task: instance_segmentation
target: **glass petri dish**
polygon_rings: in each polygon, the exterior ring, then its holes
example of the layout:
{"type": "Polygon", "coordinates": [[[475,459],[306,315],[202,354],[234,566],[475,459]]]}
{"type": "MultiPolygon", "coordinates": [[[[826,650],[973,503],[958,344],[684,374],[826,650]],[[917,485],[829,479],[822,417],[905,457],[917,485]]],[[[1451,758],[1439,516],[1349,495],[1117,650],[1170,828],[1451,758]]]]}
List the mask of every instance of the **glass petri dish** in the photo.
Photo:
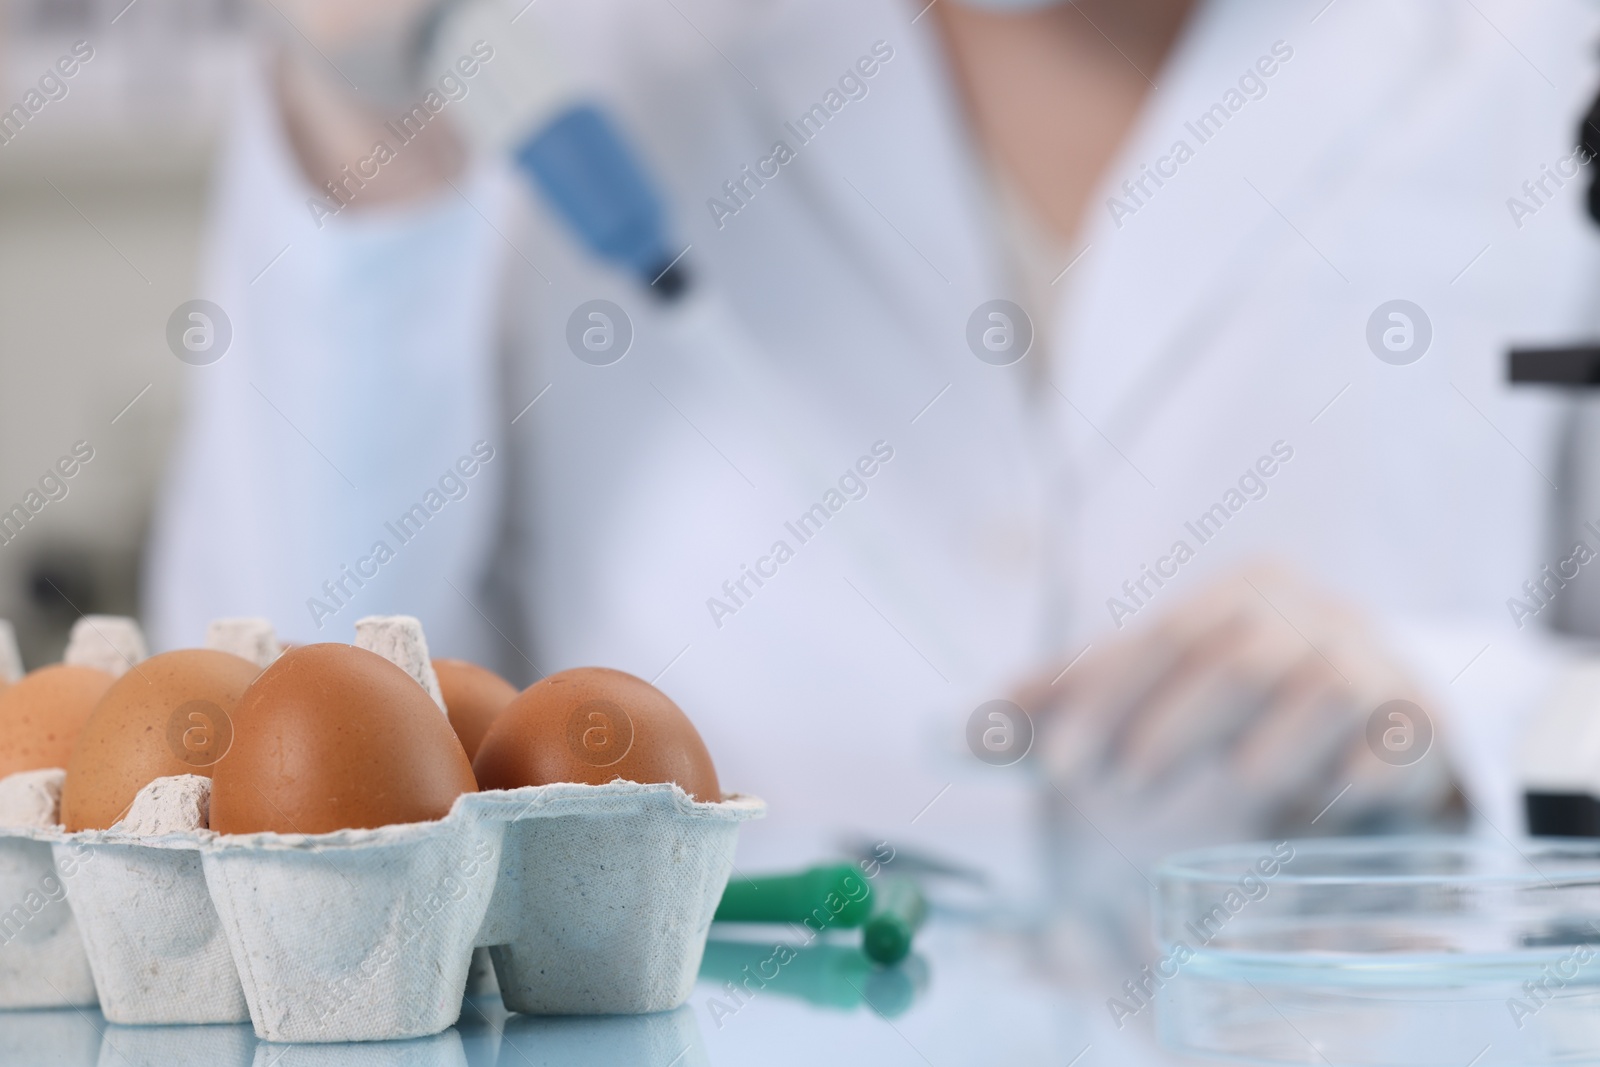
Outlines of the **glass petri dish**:
{"type": "Polygon", "coordinates": [[[1206,849],[1172,856],[1157,869],[1156,932],[1162,955],[1125,990],[1125,1006],[1135,1012],[1153,1004],[1163,1042],[1176,1051],[1258,1064],[1405,1065],[1600,1064],[1600,840],[1543,839],[1517,842],[1465,837],[1395,837],[1245,844],[1206,849]]]}

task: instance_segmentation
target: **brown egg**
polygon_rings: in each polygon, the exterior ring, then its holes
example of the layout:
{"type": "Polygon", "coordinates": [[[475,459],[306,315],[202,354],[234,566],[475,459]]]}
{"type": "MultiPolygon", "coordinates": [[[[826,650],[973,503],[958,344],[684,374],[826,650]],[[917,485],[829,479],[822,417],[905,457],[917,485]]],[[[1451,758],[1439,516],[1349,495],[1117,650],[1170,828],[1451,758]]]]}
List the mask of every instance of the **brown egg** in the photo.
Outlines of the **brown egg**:
{"type": "Polygon", "coordinates": [[[261,670],[248,660],[220,651],[192,649],[165,653],[146,659],[114,682],[95,708],[73,749],[62,797],[62,819],[66,830],[108,829],[124,815],[140,789],[156,778],[188,774],[210,776],[213,766],[227,754],[233,736],[231,718],[241,697],[261,670]]]}
{"type": "Polygon", "coordinates": [[[664,693],[635,676],[606,668],[579,668],[552,674],[522,692],[501,714],[483,740],[473,765],[481,789],[505,789],[558,782],[602,784],[618,779],[644,783],[675,782],[697,800],[714,803],[723,799],[707,748],[689,719],[664,693]]]}
{"type": "Polygon", "coordinates": [[[267,831],[310,834],[436,820],[446,815],[459,794],[477,791],[470,764],[444,713],[420,685],[386,658],[351,645],[315,644],[288,651],[266,669],[246,692],[234,714],[234,748],[214,770],[210,828],[226,835],[267,831]]]}
{"type": "Polygon", "coordinates": [[[434,659],[432,664],[438,677],[450,721],[469,759],[474,758],[486,733],[498,715],[519,693],[514,686],[493,672],[469,662],[455,659],[434,659]]]}
{"type": "Polygon", "coordinates": [[[15,684],[0,688],[0,778],[21,771],[67,767],[76,740],[98,701],[115,681],[110,674],[89,667],[56,665],[35,669],[15,684]]]}

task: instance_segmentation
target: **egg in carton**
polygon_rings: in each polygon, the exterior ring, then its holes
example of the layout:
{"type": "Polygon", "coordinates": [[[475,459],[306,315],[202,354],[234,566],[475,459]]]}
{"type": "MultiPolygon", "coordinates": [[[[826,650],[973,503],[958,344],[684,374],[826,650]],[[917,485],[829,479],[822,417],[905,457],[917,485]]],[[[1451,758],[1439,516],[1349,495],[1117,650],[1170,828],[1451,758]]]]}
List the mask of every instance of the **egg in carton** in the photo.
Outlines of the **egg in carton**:
{"type": "Polygon", "coordinates": [[[59,864],[52,855],[52,841],[59,837],[58,812],[68,754],[79,729],[101,695],[124,673],[147,656],[143,636],[131,618],[86,615],[73,626],[63,662],[23,675],[13,631],[8,623],[0,623],[0,734],[7,740],[0,786],[0,1009],[93,1006],[98,998],[91,968],[67,894],[84,869],[82,856],[67,853],[59,864]]]}
{"type": "MultiPolygon", "coordinates": [[[[232,715],[243,691],[280,652],[265,620],[223,620],[210,626],[206,650],[171,653],[147,662],[127,694],[111,694],[77,750],[64,821],[69,831],[41,831],[54,846],[60,867],[75,871],[70,898],[106,1019],[132,1025],[251,1022],[266,1039],[366,1040],[440,1031],[456,1018],[461,996],[447,965],[439,975],[434,960],[470,952],[496,872],[492,860],[499,828],[458,819],[314,835],[279,833],[223,836],[211,831],[211,771],[232,748],[232,715]],[[451,930],[437,921],[413,932],[401,914],[420,914],[409,899],[461,863],[463,849],[477,854],[464,862],[480,885],[451,930]],[[401,958],[389,942],[398,936],[405,955],[398,967],[373,967],[373,958],[401,958]],[[374,1001],[393,1006],[374,1021],[369,1012],[374,1001]],[[209,700],[186,700],[210,684],[209,700]],[[161,774],[175,768],[201,773],[161,774]]],[[[437,705],[441,697],[416,620],[364,620],[356,644],[407,669],[437,705]]],[[[471,788],[470,770],[458,750],[460,782],[471,788]]],[[[439,731],[455,745],[441,715],[439,731]]]]}
{"type": "Polygon", "coordinates": [[[249,1014],[241,983],[202,871],[199,846],[208,822],[211,766],[226,753],[229,735],[227,711],[260,670],[278,656],[278,646],[270,624],[260,619],[214,621],[208,629],[206,647],[144,659],[110,689],[74,748],[60,818],[65,827],[51,839],[58,870],[72,870],[68,893],[105,1018],[112,1023],[138,1026],[248,1022],[249,1014]]]}
{"type": "MultiPolygon", "coordinates": [[[[297,953],[300,972],[288,978],[273,972],[274,951],[261,943],[277,924],[303,925],[296,908],[336,915],[339,944],[357,944],[376,915],[381,926],[385,907],[368,895],[340,913],[355,876],[341,871],[337,888],[305,885],[294,856],[309,857],[322,873],[339,867],[337,858],[322,856],[326,835],[264,834],[222,837],[211,829],[212,772],[234,748],[233,716],[246,691],[282,651],[266,620],[215,621],[208,629],[207,648],[165,654],[147,662],[126,693],[110,693],[75,750],[64,809],[65,833],[54,847],[64,863],[70,853],[86,857],[71,895],[106,1017],[111,1022],[138,1025],[253,1022],[263,1038],[292,1039],[278,1021],[285,1010],[305,1017],[303,1002],[317,990],[315,976],[305,972],[306,954],[297,953]],[[213,842],[226,858],[207,864],[201,854],[213,842]],[[287,983],[300,987],[286,1010],[282,991],[287,983]],[[236,892],[229,877],[242,871],[246,884],[236,892]]],[[[427,844],[400,862],[367,863],[402,893],[427,877],[427,844]]],[[[402,645],[385,625],[362,625],[356,642],[370,661],[401,655],[402,645]]],[[[459,826],[422,823],[409,838],[423,837],[451,851],[462,836],[459,826]]],[[[316,1027],[357,1040],[369,1035],[358,1025],[340,1030],[339,1007],[323,1004],[316,1027]]],[[[369,992],[410,1005],[415,992],[402,982],[379,983],[369,992]]],[[[357,968],[345,959],[328,978],[342,989],[357,968]]],[[[334,716],[324,722],[337,734],[349,722],[334,716]]],[[[360,1008],[364,997],[324,997],[360,1008]]],[[[372,831],[346,831],[345,837],[372,836],[372,831]]],[[[463,766],[460,778],[470,785],[470,768],[463,766]]],[[[412,946],[431,958],[432,945],[412,946]]]]}
{"type": "MultiPolygon", "coordinates": [[[[673,783],[551,784],[476,792],[476,780],[450,786],[455,795],[442,819],[305,833],[317,816],[345,823],[360,815],[257,808],[251,814],[226,810],[234,775],[251,762],[247,754],[217,778],[211,835],[201,842],[204,871],[240,971],[258,1037],[285,1043],[408,1039],[438,1033],[457,1021],[475,947],[489,947],[507,1008],[527,1012],[654,1012],[678,1007],[689,994],[715,907],[729,874],[737,825],[763,811],[760,802],[744,797],[700,803],[673,783]],[[277,825],[261,833],[227,833],[235,818],[277,825]]],[[[404,616],[363,619],[356,642],[399,665],[443,709],[442,693],[419,623],[404,616]]],[[[325,738],[308,741],[321,751],[335,746],[325,738]]]]}
{"type": "MultiPolygon", "coordinates": [[[[107,1019],[132,1024],[251,1021],[259,1038],[283,1043],[388,1040],[436,1035],[457,1020],[475,946],[489,946],[508,1008],[526,1012],[650,1013],[682,1005],[692,985],[709,924],[729,872],[737,825],[762,811],[760,801],[739,797],[698,800],[674,784],[550,784],[476,793],[470,767],[428,787],[433,808],[358,829],[330,829],[242,772],[255,761],[220,736],[230,717],[218,707],[197,720],[196,774],[156,776],[122,809],[127,782],[96,799],[89,785],[106,773],[73,776],[67,823],[116,821],[107,830],[32,830],[30,844],[54,843],[58,868],[73,871],[69,896],[107,1019]],[[231,750],[237,756],[219,788],[221,817],[207,776],[231,750]],[[98,800],[99,819],[78,818],[98,800]],[[253,833],[220,832],[253,822],[253,833]]],[[[357,649],[326,645],[295,660],[366,655],[369,670],[380,657],[402,669],[382,684],[347,678],[340,717],[301,708],[306,752],[327,754],[359,722],[366,722],[365,745],[383,748],[385,731],[437,733],[434,749],[462,751],[446,724],[430,719],[444,704],[419,623],[407,616],[358,622],[357,649]],[[401,672],[416,683],[393,688],[401,672]]],[[[276,660],[276,643],[263,622],[214,623],[207,644],[263,665],[276,660]]],[[[137,707],[121,733],[87,737],[81,752],[110,748],[124,755],[146,733],[137,707]]],[[[639,767],[639,762],[607,758],[587,760],[590,781],[639,767]]],[[[282,710],[287,663],[259,698],[282,710]]],[[[147,702],[181,727],[189,720],[157,691],[147,702]]],[[[159,691],[170,660],[160,656],[141,673],[159,691]]],[[[347,812],[323,813],[334,827],[362,823],[347,812]]],[[[438,778],[440,761],[430,757],[412,771],[438,778]]],[[[168,743],[190,747],[182,730],[168,743]]],[[[395,782],[368,781],[381,794],[395,782]]]]}
{"type": "Polygon", "coordinates": [[[232,751],[215,771],[210,830],[200,841],[205,878],[239,974],[257,1036],[282,1042],[355,1041],[419,1037],[443,1031],[458,1018],[473,948],[496,878],[500,830],[491,823],[455,814],[461,796],[476,791],[469,763],[447,717],[419,622],[410,617],[372,617],[358,622],[356,646],[317,645],[299,649],[261,677],[239,709],[232,751]]]}
{"type": "Polygon", "coordinates": [[[480,943],[490,947],[505,1007],[528,1014],[632,1014],[666,1011],[684,1003],[693,984],[713,914],[729,877],[739,824],[765,811],[759,799],[723,795],[709,755],[690,721],[673,702],[647,682],[618,671],[590,668],[553,674],[528,689],[503,711],[485,737],[473,763],[481,792],[463,801],[505,825],[499,881],[480,943]]]}

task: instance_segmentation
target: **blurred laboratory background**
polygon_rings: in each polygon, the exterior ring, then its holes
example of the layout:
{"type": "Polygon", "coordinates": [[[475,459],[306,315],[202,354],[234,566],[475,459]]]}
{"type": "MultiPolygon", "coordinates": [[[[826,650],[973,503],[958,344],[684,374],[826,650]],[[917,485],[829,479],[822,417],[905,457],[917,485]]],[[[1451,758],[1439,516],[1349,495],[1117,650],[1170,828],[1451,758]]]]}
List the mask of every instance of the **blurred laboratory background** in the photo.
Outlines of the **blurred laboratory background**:
{"type": "Polygon", "coordinates": [[[175,305],[193,296],[214,147],[242,64],[244,0],[0,0],[0,97],[8,106],[22,97],[75,41],[105,42],[66,84],[66,96],[48,103],[49,122],[34,121],[0,147],[0,405],[0,486],[27,488],[76,440],[87,440],[96,457],[71,484],[72,508],[50,508],[40,516],[44,533],[0,550],[0,618],[13,619],[29,666],[55,659],[78,612],[134,613],[137,601],[138,561],[166,449],[178,418],[180,365],[162,345],[163,324],[175,305]]]}

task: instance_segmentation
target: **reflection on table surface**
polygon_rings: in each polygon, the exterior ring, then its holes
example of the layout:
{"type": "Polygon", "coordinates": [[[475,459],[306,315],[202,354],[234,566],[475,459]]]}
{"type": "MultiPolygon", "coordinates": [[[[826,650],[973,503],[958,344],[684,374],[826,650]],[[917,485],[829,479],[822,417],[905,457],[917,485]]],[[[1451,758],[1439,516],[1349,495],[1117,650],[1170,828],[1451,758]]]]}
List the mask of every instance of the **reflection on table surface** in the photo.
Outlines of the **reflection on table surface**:
{"type": "Polygon", "coordinates": [[[566,1067],[707,1067],[711,1065],[872,1064],[876,1067],[990,1064],[1090,1067],[1159,1062],[1141,1028],[1112,1029],[1100,994],[1099,1000],[1055,986],[1038,971],[1028,938],[936,923],[925,929],[916,954],[897,969],[876,968],[861,955],[857,939],[826,940],[773,957],[782,929],[770,940],[755,940],[750,932],[714,930],[694,993],[678,1011],[649,1016],[539,1018],[507,1014],[495,996],[469,998],[455,1027],[431,1038],[400,1042],[330,1045],[280,1045],[256,1041],[249,1026],[135,1027],[108,1025],[96,1011],[66,1010],[0,1013],[0,1067],[360,1067],[395,1064],[419,1067],[566,1067]]]}

